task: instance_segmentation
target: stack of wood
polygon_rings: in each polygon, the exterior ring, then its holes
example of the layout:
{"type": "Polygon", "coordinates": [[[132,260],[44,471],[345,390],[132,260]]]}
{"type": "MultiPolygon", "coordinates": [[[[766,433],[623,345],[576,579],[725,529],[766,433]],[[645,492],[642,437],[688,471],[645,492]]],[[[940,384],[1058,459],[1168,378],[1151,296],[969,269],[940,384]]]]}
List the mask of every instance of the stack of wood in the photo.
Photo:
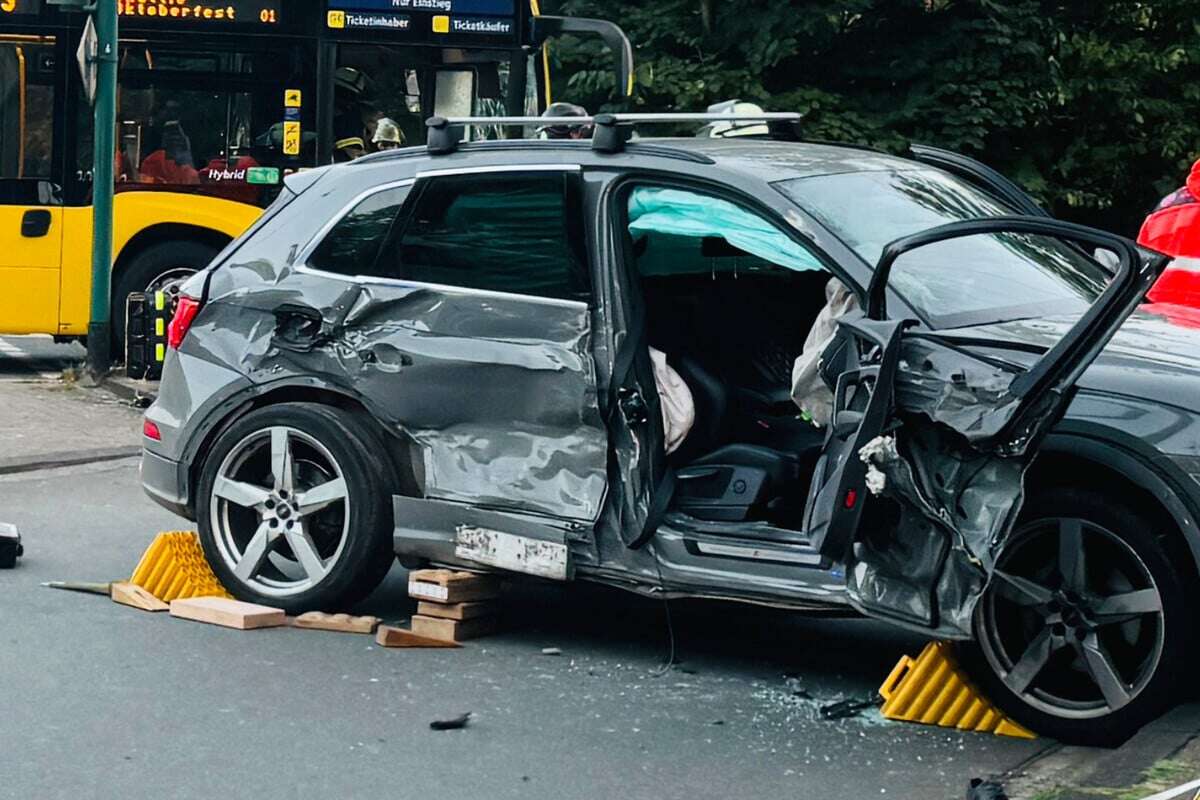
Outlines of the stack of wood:
{"type": "Polygon", "coordinates": [[[418,601],[417,613],[412,617],[411,626],[413,633],[442,641],[457,642],[485,635],[495,630],[499,605],[496,601],[500,597],[501,583],[500,576],[442,569],[415,571],[409,575],[409,595],[418,601]]]}

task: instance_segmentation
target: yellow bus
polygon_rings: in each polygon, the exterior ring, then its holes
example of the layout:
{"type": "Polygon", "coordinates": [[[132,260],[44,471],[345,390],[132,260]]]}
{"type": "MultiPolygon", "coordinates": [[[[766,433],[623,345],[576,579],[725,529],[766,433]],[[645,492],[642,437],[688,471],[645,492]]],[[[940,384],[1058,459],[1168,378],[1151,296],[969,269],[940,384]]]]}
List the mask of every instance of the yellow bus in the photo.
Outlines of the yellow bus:
{"type": "MultiPolygon", "coordinates": [[[[622,33],[611,23],[540,16],[534,0],[119,0],[118,107],[115,151],[113,300],[114,352],[122,352],[125,300],[130,293],[169,290],[251,224],[287,173],[371,151],[380,137],[423,143],[425,117],[435,116],[535,114],[547,102],[540,46],[550,36],[564,32],[598,34],[618,50],[618,86],[631,90],[631,53],[622,33]]],[[[0,334],[50,334],[62,339],[86,336],[89,321],[93,125],[77,56],[87,17],[40,0],[0,0],[0,334]]],[[[502,137],[507,131],[477,129],[474,138],[502,137]]]]}

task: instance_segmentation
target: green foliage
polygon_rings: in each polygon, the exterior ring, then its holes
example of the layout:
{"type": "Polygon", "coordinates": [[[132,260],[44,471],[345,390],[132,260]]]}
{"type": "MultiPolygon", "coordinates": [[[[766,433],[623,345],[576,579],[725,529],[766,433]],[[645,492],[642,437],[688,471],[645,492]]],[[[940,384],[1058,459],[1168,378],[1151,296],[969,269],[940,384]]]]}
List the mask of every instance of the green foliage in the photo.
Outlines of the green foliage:
{"type": "MultiPolygon", "coordinates": [[[[618,0],[556,0],[546,12],[609,18],[621,24],[634,44],[638,91],[631,105],[640,110],[701,110],[711,103],[736,97],[771,109],[805,111],[808,136],[902,150],[909,140],[933,144],[978,157],[1021,183],[1057,215],[1132,234],[1156,200],[1180,185],[1200,150],[1200,0],[1012,0],[845,0],[841,2],[782,0],[660,0],[651,4],[618,0]]],[[[611,56],[595,43],[574,40],[551,49],[555,95],[598,110],[612,98],[611,56]]]]}

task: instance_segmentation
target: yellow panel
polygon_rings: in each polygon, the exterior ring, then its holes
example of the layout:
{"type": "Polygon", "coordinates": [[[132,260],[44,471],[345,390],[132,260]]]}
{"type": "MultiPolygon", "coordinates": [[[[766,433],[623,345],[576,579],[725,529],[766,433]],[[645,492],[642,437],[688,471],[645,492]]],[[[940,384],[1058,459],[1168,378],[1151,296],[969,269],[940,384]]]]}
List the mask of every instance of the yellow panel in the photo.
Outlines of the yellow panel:
{"type": "Polygon", "coordinates": [[[63,208],[36,208],[17,206],[0,206],[0,334],[58,333],[59,316],[60,269],[63,229],[63,208]],[[51,214],[50,228],[45,236],[25,237],[20,234],[24,214],[30,210],[47,211],[51,214]]]}
{"type": "Polygon", "coordinates": [[[444,15],[435,15],[432,19],[432,30],[436,33],[444,34],[449,32],[449,17],[444,15]]]}

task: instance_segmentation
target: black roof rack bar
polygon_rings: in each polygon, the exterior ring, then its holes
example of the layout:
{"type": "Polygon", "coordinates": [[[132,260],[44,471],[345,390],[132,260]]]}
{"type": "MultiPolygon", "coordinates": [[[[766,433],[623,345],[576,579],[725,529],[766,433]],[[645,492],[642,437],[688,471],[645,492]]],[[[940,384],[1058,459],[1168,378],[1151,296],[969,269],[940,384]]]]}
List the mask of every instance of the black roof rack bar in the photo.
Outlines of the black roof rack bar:
{"type": "Polygon", "coordinates": [[[427,120],[427,149],[430,154],[445,154],[454,152],[460,140],[462,128],[473,125],[540,126],[549,124],[574,127],[591,125],[595,127],[592,140],[593,149],[602,152],[620,152],[629,138],[635,124],[668,124],[727,121],[771,123],[772,134],[779,132],[781,138],[790,138],[804,116],[795,112],[721,113],[667,112],[663,113],[603,113],[592,116],[568,117],[512,116],[432,117],[427,120]]]}

